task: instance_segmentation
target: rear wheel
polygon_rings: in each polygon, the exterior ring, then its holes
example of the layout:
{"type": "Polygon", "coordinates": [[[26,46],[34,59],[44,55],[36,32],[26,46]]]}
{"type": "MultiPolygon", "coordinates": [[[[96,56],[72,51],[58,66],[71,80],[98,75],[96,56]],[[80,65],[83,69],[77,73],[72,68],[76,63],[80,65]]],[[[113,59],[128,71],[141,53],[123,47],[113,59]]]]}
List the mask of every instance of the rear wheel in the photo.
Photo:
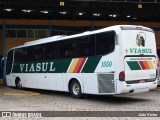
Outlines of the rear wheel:
{"type": "Polygon", "coordinates": [[[78,81],[76,80],[75,80],[71,82],[70,87],[70,93],[72,97],[77,98],[82,98],[81,86],[80,85],[78,81]]]}
{"type": "Polygon", "coordinates": [[[21,89],[22,89],[22,82],[18,77],[16,80],[16,88],[21,89]]]}

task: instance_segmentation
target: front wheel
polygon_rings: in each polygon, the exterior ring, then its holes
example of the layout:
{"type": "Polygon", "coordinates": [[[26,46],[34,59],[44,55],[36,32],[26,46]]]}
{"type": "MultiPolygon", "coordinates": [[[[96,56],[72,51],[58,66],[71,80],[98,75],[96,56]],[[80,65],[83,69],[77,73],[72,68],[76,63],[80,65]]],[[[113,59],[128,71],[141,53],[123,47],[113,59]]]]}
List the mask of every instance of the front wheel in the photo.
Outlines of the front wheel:
{"type": "Polygon", "coordinates": [[[77,98],[82,98],[81,86],[80,85],[78,81],[76,80],[75,80],[71,82],[70,87],[70,93],[72,97],[77,98]]]}
{"type": "Polygon", "coordinates": [[[21,89],[22,89],[22,81],[20,79],[16,79],[16,88],[21,89]]]}

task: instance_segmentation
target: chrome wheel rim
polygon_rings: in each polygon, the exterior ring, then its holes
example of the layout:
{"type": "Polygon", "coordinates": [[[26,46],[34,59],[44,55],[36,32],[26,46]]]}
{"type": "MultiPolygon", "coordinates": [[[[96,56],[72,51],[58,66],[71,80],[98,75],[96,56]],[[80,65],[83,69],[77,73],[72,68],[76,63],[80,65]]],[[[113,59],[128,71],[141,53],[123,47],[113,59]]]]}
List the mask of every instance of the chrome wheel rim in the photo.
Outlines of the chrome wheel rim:
{"type": "Polygon", "coordinates": [[[80,91],[80,87],[78,83],[75,83],[73,86],[73,93],[76,95],[78,95],[80,91]]]}
{"type": "Polygon", "coordinates": [[[17,83],[18,88],[22,88],[22,82],[20,81],[18,81],[18,85],[17,83]]]}

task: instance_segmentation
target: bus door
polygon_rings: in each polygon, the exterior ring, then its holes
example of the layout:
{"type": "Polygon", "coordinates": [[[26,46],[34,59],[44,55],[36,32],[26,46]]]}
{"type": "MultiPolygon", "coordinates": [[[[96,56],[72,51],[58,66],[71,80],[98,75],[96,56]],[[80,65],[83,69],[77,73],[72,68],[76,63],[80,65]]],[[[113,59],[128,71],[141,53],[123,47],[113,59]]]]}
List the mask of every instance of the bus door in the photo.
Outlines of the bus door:
{"type": "Polygon", "coordinates": [[[6,75],[8,75],[7,80],[8,78],[7,82],[8,80],[7,85],[14,86],[13,74],[9,74],[12,72],[13,62],[13,57],[14,51],[12,50],[8,52],[7,60],[6,67],[6,75]]]}

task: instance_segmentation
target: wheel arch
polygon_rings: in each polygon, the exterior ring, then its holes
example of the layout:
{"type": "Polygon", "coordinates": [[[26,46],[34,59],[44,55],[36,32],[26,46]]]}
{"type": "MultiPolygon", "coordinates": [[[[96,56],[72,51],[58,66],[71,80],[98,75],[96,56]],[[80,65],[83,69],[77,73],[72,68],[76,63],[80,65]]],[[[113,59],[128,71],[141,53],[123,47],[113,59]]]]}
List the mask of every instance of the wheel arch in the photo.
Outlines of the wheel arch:
{"type": "Polygon", "coordinates": [[[18,75],[15,79],[15,86],[16,86],[18,81],[21,81],[22,83],[22,81],[18,75]]]}
{"type": "Polygon", "coordinates": [[[74,81],[78,81],[81,87],[81,93],[84,93],[84,88],[82,82],[79,78],[71,78],[68,83],[68,90],[70,93],[70,86],[73,80],[74,81]]]}

